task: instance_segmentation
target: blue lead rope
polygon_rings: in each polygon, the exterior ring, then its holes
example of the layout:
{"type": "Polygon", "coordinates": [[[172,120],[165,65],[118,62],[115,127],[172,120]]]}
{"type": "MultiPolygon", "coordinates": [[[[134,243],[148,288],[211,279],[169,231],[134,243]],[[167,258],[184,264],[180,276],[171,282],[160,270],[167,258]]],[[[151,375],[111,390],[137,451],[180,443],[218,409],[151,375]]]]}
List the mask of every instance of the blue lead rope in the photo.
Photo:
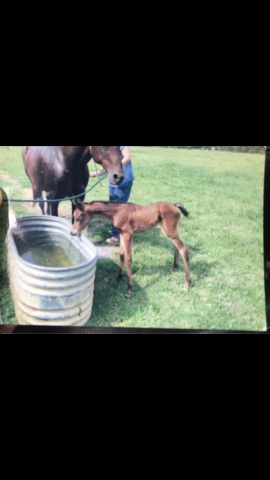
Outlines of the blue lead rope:
{"type": "MultiPolygon", "coordinates": [[[[91,187],[86,191],[78,195],[72,197],[68,197],[61,199],[47,200],[41,199],[33,200],[35,199],[30,200],[16,199],[3,199],[3,201],[15,202],[22,203],[56,203],[72,200],[83,196],[87,194],[97,186],[100,182],[100,181],[98,181],[91,187]]],[[[100,180],[102,180],[106,178],[107,177],[107,173],[100,177],[100,180]]]]}

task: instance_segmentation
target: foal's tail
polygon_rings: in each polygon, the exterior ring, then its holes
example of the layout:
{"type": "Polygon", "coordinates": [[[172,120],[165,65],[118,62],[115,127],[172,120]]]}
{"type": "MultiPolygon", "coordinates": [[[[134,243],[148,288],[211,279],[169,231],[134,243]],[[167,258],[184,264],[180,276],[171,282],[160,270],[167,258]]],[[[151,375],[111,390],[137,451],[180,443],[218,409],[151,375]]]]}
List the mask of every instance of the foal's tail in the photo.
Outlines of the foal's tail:
{"type": "Polygon", "coordinates": [[[188,217],[189,213],[188,212],[185,208],[181,203],[176,203],[175,206],[181,210],[181,211],[184,215],[184,216],[188,217]]]}

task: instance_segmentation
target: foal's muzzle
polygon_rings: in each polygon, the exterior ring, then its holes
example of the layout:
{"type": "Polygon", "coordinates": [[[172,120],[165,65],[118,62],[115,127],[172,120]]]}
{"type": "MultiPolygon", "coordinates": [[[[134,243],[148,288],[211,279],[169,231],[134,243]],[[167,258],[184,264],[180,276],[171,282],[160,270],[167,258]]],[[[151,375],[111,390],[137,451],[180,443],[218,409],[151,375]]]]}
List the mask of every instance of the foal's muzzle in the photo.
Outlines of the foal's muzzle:
{"type": "Polygon", "coordinates": [[[80,230],[74,229],[71,230],[71,235],[74,236],[79,236],[82,234],[78,231],[80,230]]]}

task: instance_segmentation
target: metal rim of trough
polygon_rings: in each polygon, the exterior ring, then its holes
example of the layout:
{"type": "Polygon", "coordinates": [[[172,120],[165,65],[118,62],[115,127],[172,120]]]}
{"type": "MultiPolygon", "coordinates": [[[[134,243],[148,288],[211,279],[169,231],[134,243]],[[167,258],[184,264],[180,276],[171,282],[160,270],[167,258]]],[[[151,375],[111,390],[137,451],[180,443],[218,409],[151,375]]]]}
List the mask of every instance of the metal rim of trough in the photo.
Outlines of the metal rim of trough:
{"type": "Polygon", "coordinates": [[[19,229],[13,229],[8,234],[8,268],[11,290],[17,319],[19,324],[26,325],[85,326],[91,316],[94,292],[94,285],[97,257],[97,248],[83,234],[80,239],[70,236],[71,224],[66,220],[58,217],[40,216],[30,216],[17,219],[19,229]],[[18,231],[38,237],[44,232],[53,239],[57,236],[58,240],[65,245],[69,243],[70,248],[79,249],[84,261],[76,266],[55,268],[32,265],[21,258],[16,244],[18,231]]]}

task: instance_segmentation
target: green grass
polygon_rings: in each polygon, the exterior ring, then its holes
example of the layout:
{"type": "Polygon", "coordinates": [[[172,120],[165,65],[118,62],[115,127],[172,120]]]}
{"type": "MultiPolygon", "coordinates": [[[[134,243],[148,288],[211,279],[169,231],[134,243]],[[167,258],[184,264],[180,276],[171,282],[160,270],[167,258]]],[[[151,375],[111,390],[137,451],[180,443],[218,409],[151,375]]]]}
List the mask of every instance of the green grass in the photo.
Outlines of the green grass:
{"type": "MultiPolygon", "coordinates": [[[[160,328],[260,330],[266,328],[264,288],[263,253],[263,185],[265,160],[263,155],[236,153],[137,147],[132,147],[133,164],[136,177],[130,201],[142,204],[153,203],[157,201],[182,202],[190,213],[189,219],[182,217],[179,231],[181,239],[189,246],[192,287],[188,293],[184,292],[184,272],[181,262],[179,271],[172,273],[171,268],[173,261],[173,246],[159,229],[134,236],[133,257],[133,298],[129,301],[125,300],[126,277],[119,285],[116,280],[120,259],[99,259],[96,277],[93,311],[88,326],[160,328]]],[[[24,195],[31,186],[23,168],[19,147],[11,147],[10,151],[0,150],[0,186],[7,187],[13,197],[24,195]],[[8,182],[1,172],[9,176],[14,181],[8,182]]],[[[6,272],[2,271],[0,307],[3,321],[7,323],[15,323],[13,307],[9,291],[6,272]]],[[[85,232],[89,239],[97,245],[105,245],[109,235],[110,223],[96,219],[85,232]]],[[[108,200],[108,190],[98,187],[88,195],[87,200],[108,200]]],[[[14,204],[13,208],[17,216],[39,213],[31,211],[31,206],[23,204],[14,204]]],[[[69,205],[62,207],[62,214],[69,217],[69,205]]]]}

